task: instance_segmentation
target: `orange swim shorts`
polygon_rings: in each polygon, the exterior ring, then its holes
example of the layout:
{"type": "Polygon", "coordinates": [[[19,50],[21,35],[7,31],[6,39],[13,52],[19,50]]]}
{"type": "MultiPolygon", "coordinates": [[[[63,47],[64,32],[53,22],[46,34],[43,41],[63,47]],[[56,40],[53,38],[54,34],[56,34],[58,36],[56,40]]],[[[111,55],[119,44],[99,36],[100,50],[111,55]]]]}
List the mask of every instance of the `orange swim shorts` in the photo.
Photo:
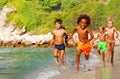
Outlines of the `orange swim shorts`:
{"type": "Polygon", "coordinates": [[[90,51],[91,51],[92,45],[90,42],[84,44],[80,42],[78,42],[77,50],[83,50],[81,51],[85,53],[85,55],[89,55],[90,51]]]}

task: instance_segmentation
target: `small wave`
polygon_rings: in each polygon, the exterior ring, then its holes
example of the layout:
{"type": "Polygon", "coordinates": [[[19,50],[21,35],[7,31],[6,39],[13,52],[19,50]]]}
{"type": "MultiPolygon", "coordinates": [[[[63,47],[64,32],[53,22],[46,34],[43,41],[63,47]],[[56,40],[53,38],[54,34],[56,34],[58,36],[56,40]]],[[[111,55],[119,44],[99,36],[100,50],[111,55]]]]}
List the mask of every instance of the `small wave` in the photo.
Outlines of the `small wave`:
{"type": "Polygon", "coordinates": [[[93,67],[100,62],[100,60],[95,54],[91,53],[90,54],[89,60],[83,60],[80,64],[81,67],[93,67]]]}
{"type": "Polygon", "coordinates": [[[55,70],[51,69],[46,69],[44,70],[37,75],[39,76],[35,79],[49,79],[49,78],[59,74],[60,72],[54,69],[55,70]]]}

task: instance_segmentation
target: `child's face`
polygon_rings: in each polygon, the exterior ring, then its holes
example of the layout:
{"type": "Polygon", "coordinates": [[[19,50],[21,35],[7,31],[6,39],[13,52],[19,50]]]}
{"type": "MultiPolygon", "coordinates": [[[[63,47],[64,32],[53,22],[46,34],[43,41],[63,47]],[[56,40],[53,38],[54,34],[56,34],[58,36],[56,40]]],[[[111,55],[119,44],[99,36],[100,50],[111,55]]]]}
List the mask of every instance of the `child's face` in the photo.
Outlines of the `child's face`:
{"type": "Polygon", "coordinates": [[[108,26],[110,29],[113,25],[113,22],[112,21],[108,21],[108,26]]]}
{"type": "Polygon", "coordinates": [[[83,29],[85,29],[87,25],[87,20],[86,19],[82,19],[79,23],[80,27],[83,29]]]}
{"type": "Polygon", "coordinates": [[[104,31],[102,27],[99,27],[99,31],[102,32],[104,31]]]}
{"type": "Polygon", "coordinates": [[[55,23],[56,29],[60,29],[61,28],[61,24],[57,22],[55,23]]]}

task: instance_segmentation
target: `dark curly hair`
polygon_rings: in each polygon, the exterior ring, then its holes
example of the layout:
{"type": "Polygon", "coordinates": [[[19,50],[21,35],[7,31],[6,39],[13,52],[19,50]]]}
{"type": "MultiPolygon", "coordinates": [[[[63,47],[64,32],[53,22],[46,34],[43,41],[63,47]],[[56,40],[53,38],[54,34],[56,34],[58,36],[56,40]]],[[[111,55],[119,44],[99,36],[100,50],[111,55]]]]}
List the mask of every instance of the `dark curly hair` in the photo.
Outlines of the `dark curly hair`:
{"type": "Polygon", "coordinates": [[[77,24],[79,24],[79,23],[82,19],[86,19],[87,21],[87,25],[88,27],[91,23],[91,19],[89,15],[85,14],[80,14],[77,19],[77,24]]]}
{"type": "Polygon", "coordinates": [[[62,20],[60,19],[56,19],[54,22],[54,25],[57,21],[59,24],[62,24],[62,20]]]}
{"type": "Polygon", "coordinates": [[[104,29],[105,31],[105,27],[104,26],[100,26],[99,29],[101,27],[103,31],[104,29]]]}

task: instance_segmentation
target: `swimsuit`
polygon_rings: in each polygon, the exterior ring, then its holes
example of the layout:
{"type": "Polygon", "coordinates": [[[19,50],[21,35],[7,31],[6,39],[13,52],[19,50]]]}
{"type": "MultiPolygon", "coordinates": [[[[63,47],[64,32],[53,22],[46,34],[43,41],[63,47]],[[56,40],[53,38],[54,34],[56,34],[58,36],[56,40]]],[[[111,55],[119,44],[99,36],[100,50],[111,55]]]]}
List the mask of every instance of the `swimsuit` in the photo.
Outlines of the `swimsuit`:
{"type": "Polygon", "coordinates": [[[100,49],[100,50],[104,52],[105,51],[107,46],[106,42],[100,42],[99,41],[98,46],[100,49]]]}
{"type": "Polygon", "coordinates": [[[55,44],[55,48],[59,50],[65,50],[65,45],[63,44],[55,44]]]}
{"type": "Polygon", "coordinates": [[[81,50],[86,54],[84,55],[89,55],[89,54],[91,50],[92,46],[90,42],[84,44],[80,42],[78,42],[77,50],[81,50]]]}
{"type": "Polygon", "coordinates": [[[107,43],[115,43],[115,40],[111,40],[107,39],[107,41],[106,39],[107,43]]]}

